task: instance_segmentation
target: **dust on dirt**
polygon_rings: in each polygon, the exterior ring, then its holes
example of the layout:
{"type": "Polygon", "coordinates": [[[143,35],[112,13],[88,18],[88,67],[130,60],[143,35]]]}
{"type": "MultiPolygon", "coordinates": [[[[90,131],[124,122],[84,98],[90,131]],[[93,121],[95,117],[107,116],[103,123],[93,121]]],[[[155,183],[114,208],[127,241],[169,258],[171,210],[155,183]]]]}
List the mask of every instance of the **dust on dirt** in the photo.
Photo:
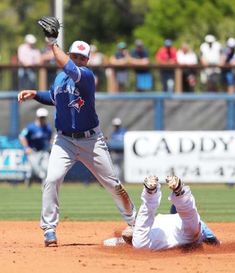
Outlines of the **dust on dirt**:
{"type": "Polygon", "coordinates": [[[106,273],[134,272],[141,273],[145,272],[178,273],[190,272],[203,273],[212,273],[219,272],[230,273],[235,272],[235,223],[208,223],[209,227],[213,229],[222,243],[219,247],[205,245],[199,248],[189,250],[179,249],[174,249],[156,252],[145,250],[136,250],[129,246],[106,247],[102,245],[103,240],[119,234],[121,230],[125,228],[125,223],[121,222],[61,222],[57,229],[58,247],[51,247],[45,248],[43,242],[43,234],[39,227],[39,222],[6,222],[2,221],[0,224],[0,272],[5,273],[26,273],[30,272],[37,273],[68,273],[83,272],[106,273]]]}

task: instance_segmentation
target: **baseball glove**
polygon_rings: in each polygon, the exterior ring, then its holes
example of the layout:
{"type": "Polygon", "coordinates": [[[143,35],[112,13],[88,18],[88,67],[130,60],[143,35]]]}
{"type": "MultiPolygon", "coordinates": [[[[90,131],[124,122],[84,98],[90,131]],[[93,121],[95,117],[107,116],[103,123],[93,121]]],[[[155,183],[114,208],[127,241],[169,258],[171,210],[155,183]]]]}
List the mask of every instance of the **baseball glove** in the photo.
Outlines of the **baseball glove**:
{"type": "Polygon", "coordinates": [[[50,16],[43,16],[42,18],[38,20],[38,24],[42,27],[44,33],[47,38],[57,38],[59,33],[59,30],[61,26],[57,18],[50,16]]]}

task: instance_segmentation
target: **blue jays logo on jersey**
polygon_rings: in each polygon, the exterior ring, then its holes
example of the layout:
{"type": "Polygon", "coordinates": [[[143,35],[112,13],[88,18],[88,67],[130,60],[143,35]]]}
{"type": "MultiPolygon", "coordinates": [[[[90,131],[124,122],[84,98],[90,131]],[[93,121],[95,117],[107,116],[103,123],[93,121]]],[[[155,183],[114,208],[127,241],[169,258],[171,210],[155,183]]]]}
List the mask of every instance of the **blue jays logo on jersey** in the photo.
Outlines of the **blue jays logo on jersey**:
{"type": "Polygon", "coordinates": [[[78,98],[74,100],[67,105],[70,107],[74,107],[77,111],[79,113],[81,108],[85,103],[85,101],[80,97],[78,97],[78,98]]]}

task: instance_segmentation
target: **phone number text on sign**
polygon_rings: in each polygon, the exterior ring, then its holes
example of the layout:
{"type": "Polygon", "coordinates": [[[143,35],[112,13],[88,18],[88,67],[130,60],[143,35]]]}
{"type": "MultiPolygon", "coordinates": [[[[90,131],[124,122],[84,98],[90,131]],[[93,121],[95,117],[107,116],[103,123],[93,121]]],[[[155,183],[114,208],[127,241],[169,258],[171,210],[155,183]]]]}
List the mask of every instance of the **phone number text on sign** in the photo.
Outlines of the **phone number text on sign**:
{"type": "Polygon", "coordinates": [[[175,174],[188,182],[226,182],[235,180],[235,131],[189,131],[171,132],[139,131],[137,132],[130,132],[126,133],[124,146],[125,156],[124,164],[125,168],[125,180],[128,182],[142,182],[146,175],[154,174],[160,177],[163,181],[166,175],[175,174]]]}

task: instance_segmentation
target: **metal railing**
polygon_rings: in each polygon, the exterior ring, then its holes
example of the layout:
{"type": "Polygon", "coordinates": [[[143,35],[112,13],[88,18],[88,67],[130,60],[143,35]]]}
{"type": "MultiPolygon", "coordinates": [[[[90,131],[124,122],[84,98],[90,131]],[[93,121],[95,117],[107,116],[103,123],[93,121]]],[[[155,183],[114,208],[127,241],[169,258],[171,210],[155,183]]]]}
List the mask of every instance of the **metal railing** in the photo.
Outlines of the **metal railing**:
{"type": "Polygon", "coordinates": [[[164,130],[164,104],[166,100],[181,101],[215,101],[222,100],[226,101],[227,105],[226,126],[226,130],[231,130],[235,129],[235,94],[229,94],[223,93],[217,94],[213,93],[195,94],[171,94],[161,93],[155,94],[157,93],[149,92],[151,93],[120,94],[116,95],[108,94],[102,94],[98,93],[96,97],[99,100],[118,100],[122,99],[127,100],[152,100],[154,103],[154,129],[159,130],[164,130]]]}
{"type": "MultiPolygon", "coordinates": [[[[118,93],[119,91],[117,88],[116,80],[114,72],[118,69],[126,69],[130,72],[129,79],[130,83],[126,90],[131,90],[135,91],[135,72],[139,69],[145,69],[150,70],[153,76],[154,80],[153,89],[148,91],[162,90],[161,84],[159,74],[160,71],[167,69],[172,69],[174,72],[174,93],[180,93],[184,92],[183,88],[182,79],[183,69],[191,69],[195,70],[197,79],[196,93],[206,92],[206,86],[201,82],[200,77],[200,73],[203,69],[207,68],[211,68],[215,67],[220,68],[221,72],[225,69],[231,68],[235,68],[235,66],[207,66],[195,65],[191,66],[173,65],[167,65],[149,64],[151,65],[141,66],[126,65],[124,66],[111,65],[93,66],[89,67],[94,70],[99,70],[101,73],[101,84],[99,84],[97,91],[112,93],[118,93]],[[107,71],[111,72],[113,73],[107,73],[107,71]]],[[[0,64],[0,90],[19,90],[19,70],[24,68],[26,68],[20,65],[6,64],[0,64]]],[[[36,89],[41,90],[45,90],[49,88],[48,78],[49,72],[55,76],[58,69],[56,66],[50,65],[41,65],[39,66],[27,67],[28,69],[32,69],[36,75],[36,89]]],[[[220,90],[223,92],[227,92],[226,88],[221,81],[221,86],[220,90]]]]}
{"type": "MultiPolygon", "coordinates": [[[[216,94],[212,93],[202,94],[170,94],[162,93],[150,92],[148,93],[128,93],[118,94],[96,93],[96,100],[149,100],[153,101],[154,115],[154,129],[159,130],[164,130],[164,105],[165,101],[169,100],[176,101],[216,101],[221,100],[226,101],[227,108],[226,121],[226,130],[235,130],[235,94],[228,94],[224,93],[216,94]]],[[[14,137],[18,136],[19,130],[19,105],[17,99],[18,91],[12,91],[8,92],[6,91],[0,93],[0,100],[9,99],[11,100],[10,114],[10,118],[9,135],[14,137]]]]}

